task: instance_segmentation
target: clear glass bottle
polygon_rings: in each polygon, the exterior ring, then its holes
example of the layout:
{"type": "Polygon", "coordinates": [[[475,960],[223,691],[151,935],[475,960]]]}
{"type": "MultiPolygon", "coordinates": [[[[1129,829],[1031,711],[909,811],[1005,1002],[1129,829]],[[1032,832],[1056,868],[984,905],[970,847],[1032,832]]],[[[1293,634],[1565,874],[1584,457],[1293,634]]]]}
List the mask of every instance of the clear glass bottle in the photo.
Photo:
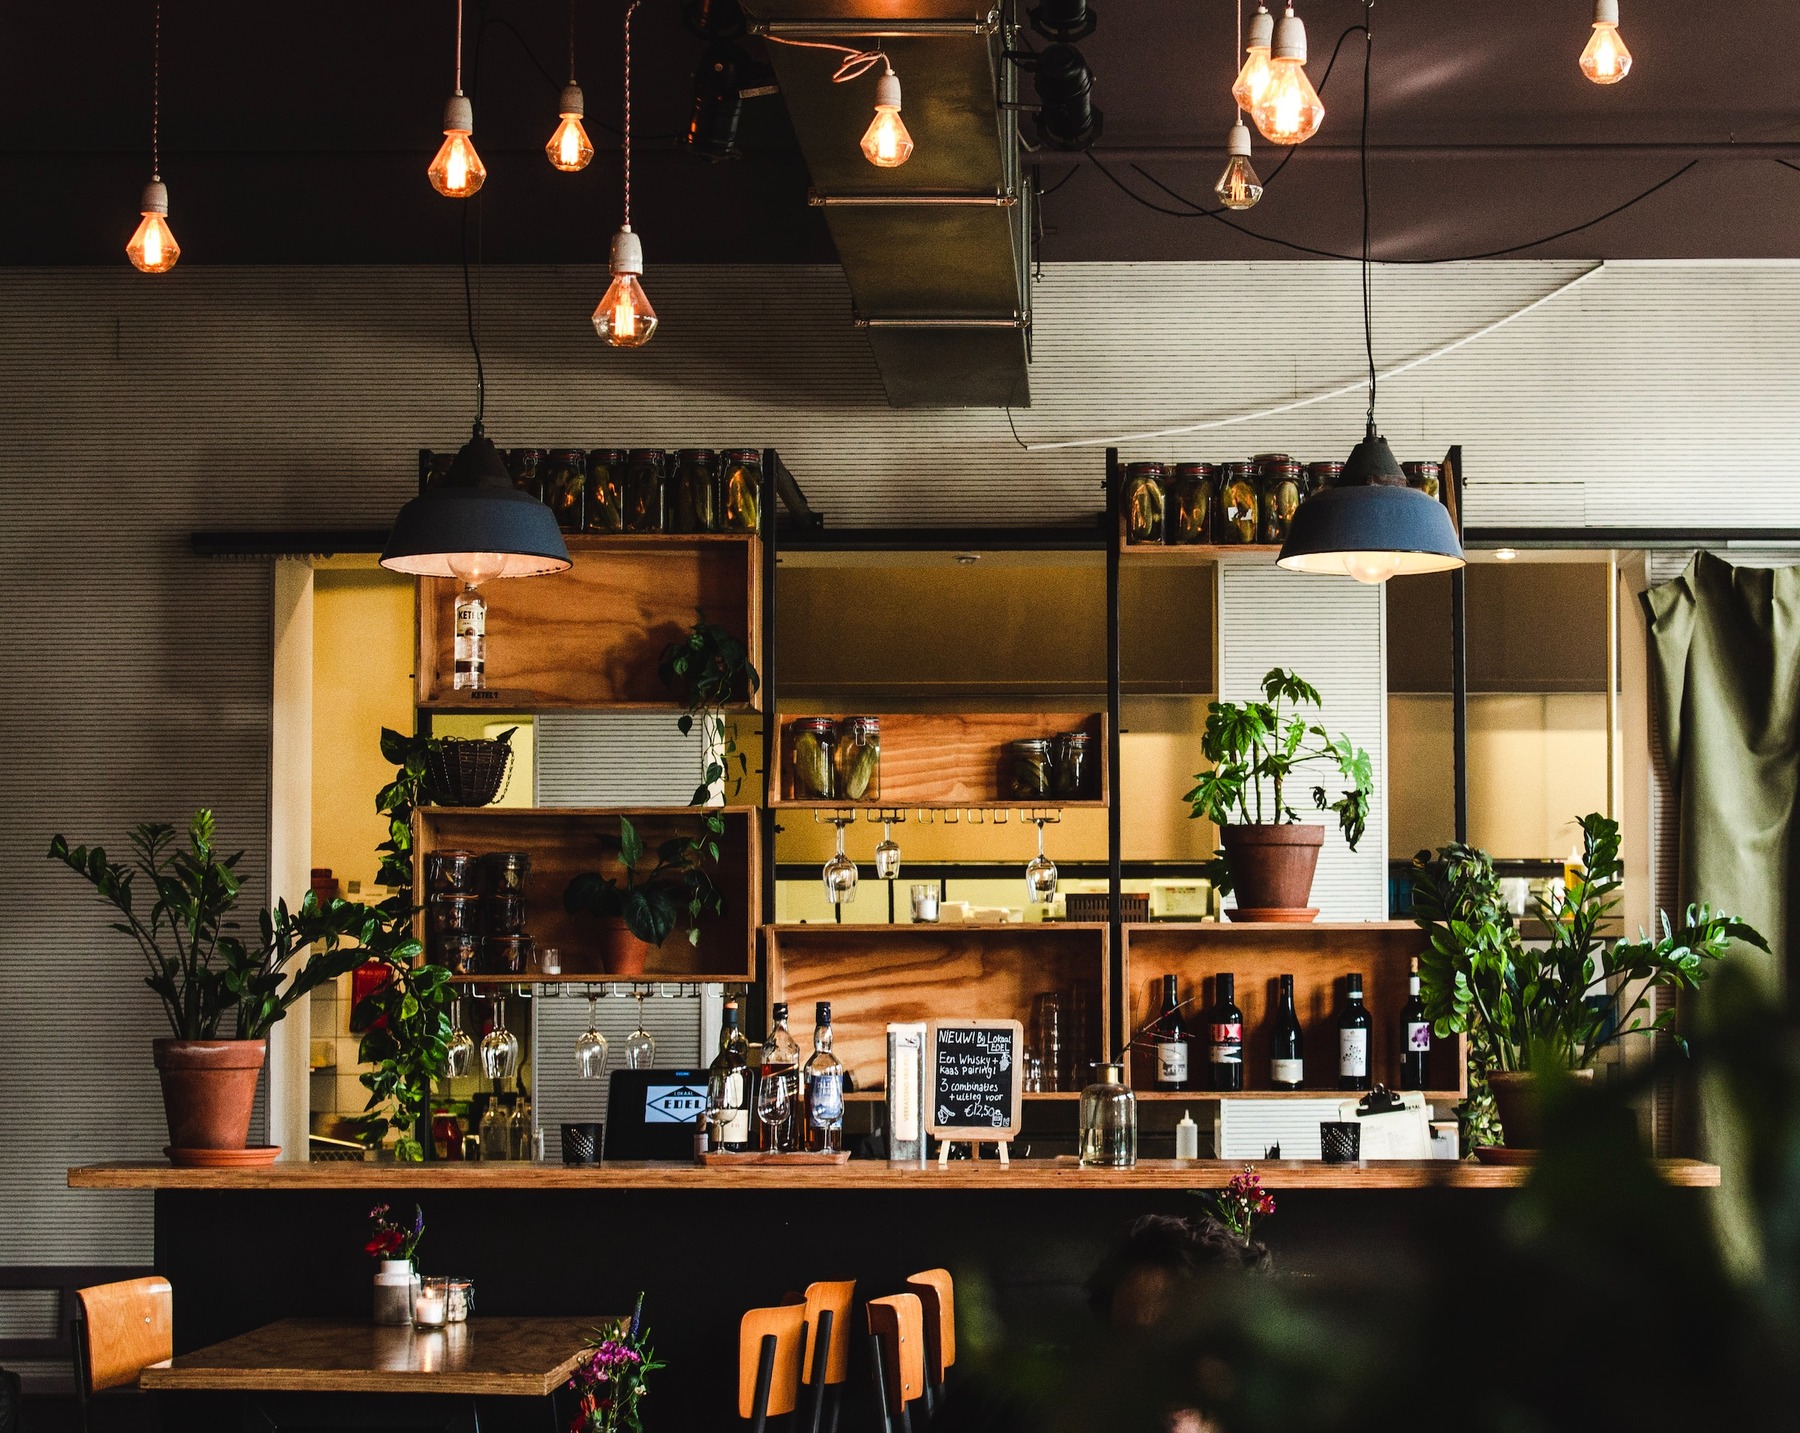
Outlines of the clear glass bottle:
{"type": "Polygon", "coordinates": [[[1137,1116],[1135,1095],[1123,1082],[1123,1067],[1116,1063],[1102,1063],[1097,1068],[1097,1081],[1082,1090],[1080,1105],[1080,1163],[1085,1167],[1110,1168],[1133,1168],[1137,1159],[1137,1116]]]}
{"type": "Polygon", "coordinates": [[[482,1160],[505,1160],[511,1158],[511,1136],[510,1115],[501,1095],[497,1092],[490,1095],[479,1126],[479,1146],[482,1160]]]}
{"type": "Polygon", "coordinates": [[[762,454],[756,449],[737,449],[724,452],[721,471],[720,528],[729,532],[756,532],[760,530],[760,515],[762,503],[762,454]]]}
{"type": "Polygon", "coordinates": [[[1127,465],[1124,492],[1126,539],[1128,544],[1162,544],[1166,535],[1166,469],[1163,463],[1144,462],[1127,465]]]}
{"type": "Polygon", "coordinates": [[[770,1080],[785,1080],[789,1098],[787,1118],[777,1124],[759,1122],[759,1147],[772,1152],[778,1132],[790,1137],[798,1121],[800,1050],[787,1026],[788,1004],[776,1001],[771,1007],[772,1025],[762,1044],[762,1055],[758,1082],[766,1086],[770,1080]]]}
{"type": "Polygon", "coordinates": [[[487,605],[474,586],[467,586],[457,595],[454,610],[453,690],[485,690],[485,628],[487,605]]]}
{"type": "Polygon", "coordinates": [[[875,801],[880,795],[880,721],[876,716],[850,716],[837,724],[837,742],[833,756],[835,771],[835,788],[839,799],[854,801],[875,801]]]}
{"type": "Polygon", "coordinates": [[[724,1007],[719,1049],[709,1068],[708,1083],[708,1105],[715,1137],[714,1151],[745,1152],[751,1148],[751,1079],[747,1064],[748,1042],[739,1025],[739,1009],[736,1000],[728,1000],[724,1007]]]}
{"type": "Polygon", "coordinates": [[[532,1105],[528,1097],[521,1092],[514,1102],[509,1121],[509,1137],[510,1157],[515,1160],[532,1160],[535,1155],[535,1135],[532,1105]]]}
{"type": "Polygon", "coordinates": [[[817,1002],[813,1052],[802,1067],[805,1149],[809,1152],[837,1152],[841,1147],[841,1132],[844,1104],[843,1098],[844,1066],[832,1050],[831,1005],[826,1001],[817,1002]]]}

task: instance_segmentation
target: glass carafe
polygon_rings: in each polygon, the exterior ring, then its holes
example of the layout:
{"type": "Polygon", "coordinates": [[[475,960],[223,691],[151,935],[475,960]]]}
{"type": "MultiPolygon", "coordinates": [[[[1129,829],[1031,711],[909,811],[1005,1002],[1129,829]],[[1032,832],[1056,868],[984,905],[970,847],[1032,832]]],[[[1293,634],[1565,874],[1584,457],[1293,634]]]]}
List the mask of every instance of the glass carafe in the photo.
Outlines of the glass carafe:
{"type": "Polygon", "coordinates": [[[1085,1167],[1108,1168],[1133,1168],[1137,1158],[1137,1117],[1135,1095],[1123,1082],[1123,1066],[1116,1063],[1104,1063],[1097,1068],[1098,1080],[1083,1089],[1081,1097],[1080,1136],[1080,1163],[1085,1167]]]}

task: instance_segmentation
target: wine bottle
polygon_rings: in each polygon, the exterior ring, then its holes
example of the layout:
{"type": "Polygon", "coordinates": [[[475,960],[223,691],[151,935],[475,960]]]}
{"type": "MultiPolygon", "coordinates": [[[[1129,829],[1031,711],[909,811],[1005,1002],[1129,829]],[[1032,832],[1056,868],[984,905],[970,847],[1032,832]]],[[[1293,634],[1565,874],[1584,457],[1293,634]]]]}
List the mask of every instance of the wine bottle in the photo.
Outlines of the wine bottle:
{"type": "Polygon", "coordinates": [[[1209,1043],[1209,1062],[1212,1089],[1218,1091],[1240,1091],[1243,1087],[1242,1048],[1243,1044],[1242,1013],[1235,1003],[1235,978],[1233,974],[1221,973],[1216,978],[1216,1002],[1210,1016],[1209,1043]]]}
{"type": "Polygon", "coordinates": [[[1400,1089],[1404,1091],[1421,1091],[1427,1088],[1427,1075],[1432,1042],[1432,1027],[1426,1016],[1420,993],[1420,979],[1417,958],[1412,961],[1409,979],[1409,996],[1400,1013],[1399,1021],[1404,1040],[1400,1062],[1400,1089]]]}
{"type": "Polygon", "coordinates": [[[762,1056],[759,1068],[759,1084],[774,1078],[785,1078],[793,1097],[787,1103],[788,1117],[784,1124],[763,1123],[759,1125],[759,1148],[772,1152],[774,1145],[774,1130],[779,1127],[791,1132],[798,1130],[800,1049],[787,1027],[788,1004],[776,1001],[771,1007],[772,1025],[762,1044],[762,1056]]]}
{"type": "Polygon", "coordinates": [[[1271,1024],[1271,1055],[1270,1074],[1271,1086],[1276,1089],[1293,1090],[1301,1088],[1304,1082],[1303,1036],[1295,1006],[1292,974],[1283,974],[1279,980],[1279,1002],[1271,1024]]]}
{"type": "Polygon", "coordinates": [[[831,1004],[821,1000],[817,1003],[813,1051],[802,1068],[805,1148],[810,1152],[836,1152],[840,1147],[843,1110],[844,1071],[842,1063],[832,1051],[831,1004]]]}
{"type": "Polygon", "coordinates": [[[751,1146],[751,1080],[747,1067],[747,1041],[739,1026],[739,1014],[736,1000],[725,1002],[719,1051],[709,1067],[708,1096],[710,1109],[716,1116],[717,1141],[714,1148],[732,1152],[746,1152],[751,1146]]]}
{"type": "Polygon", "coordinates": [[[1357,972],[1346,977],[1345,1003],[1338,1022],[1339,1048],[1339,1088],[1346,1090],[1366,1090],[1370,1088],[1369,1054],[1371,1020],[1363,1001],[1363,976],[1357,972]]]}
{"type": "Polygon", "coordinates": [[[1189,1045],[1182,1019],[1177,975],[1165,974],[1163,978],[1163,1005],[1150,1030],[1156,1061],[1155,1084],[1159,1090],[1179,1091],[1187,1089],[1189,1084],[1189,1045]]]}

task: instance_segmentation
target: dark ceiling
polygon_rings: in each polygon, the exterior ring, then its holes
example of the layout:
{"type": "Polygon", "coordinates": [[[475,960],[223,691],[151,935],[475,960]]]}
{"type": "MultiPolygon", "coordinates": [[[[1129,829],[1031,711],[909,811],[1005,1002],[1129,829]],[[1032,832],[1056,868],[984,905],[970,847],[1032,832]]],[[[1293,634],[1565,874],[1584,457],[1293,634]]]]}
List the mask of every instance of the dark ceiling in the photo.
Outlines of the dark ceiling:
{"type": "MultiPolygon", "coordinates": [[[[1800,257],[1800,170],[1800,102],[1791,77],[1800,45],[1800,4],[1759,0],[1723,7],[1684,0],[1624,0],[1621,28],[1637,63],[1618,86],[1594,87],[1575,68],[1592,10],[1587,0],[1506,0],[1502,5],[1386,0],[1376,7],[1372,177],[1378,258],[1449,258],[1511,247],[1586,222],[1694,164],[1653,196],[1582,232],[1520,251],[1520,257],[1800,257]]],[[[175,229],[190,263],[419,263],[457,258],[465,206],[433,194],[424,178],[451,78],[451,0],[246,5],[240,0],[165,0],[163,155],[175,229]]],[[[148,167],[150,4],[11,5],[0,22],[3,193],[0,264],[119,264],[148,167]]],[[[565,62],[567,6],[557,0],[470,0],[468,79],[489,180],[468,214],[487,262],[603,262],[618,213],[617,121],[622,0],[580,0],[580,72],[599,156],[579,175],[556,174],[542,155],[565,62]]],[[[740,161],[710,165],[681,148],[700,43],[683,28],[679,0],[645,0],[636,22],[635,220],[651,262],[829,263],[834,257],[778,97],[746,105],[740,161]]],[[[1120,182],[1167,208],[1182,208],[1146,176],[1190,197],[1208,198],[1229,121],[1234,0],[1093,0],[1099,30],[1083,43],[1107,125],[1098,158],[1120,182]]],[[[1053,261],[1305,258],[1208,218],[1161,216],[1130,200],[1093,162],[1045,156],[1042,258],[1053,261]]],[[[1352,35],[1324,92],[1328,119],[1240,224],[1252,233],[1332,252],[1353,253],[1359,227],[1356,153],[1362,47],[1352,35]]],[[[1339,35],[1362,16],[1359,0],[1301,0],[1316,83],[1339,35]]],[[[1255,161],[1266,179],[1280,156],[1260,142],[1255,161]]]]}

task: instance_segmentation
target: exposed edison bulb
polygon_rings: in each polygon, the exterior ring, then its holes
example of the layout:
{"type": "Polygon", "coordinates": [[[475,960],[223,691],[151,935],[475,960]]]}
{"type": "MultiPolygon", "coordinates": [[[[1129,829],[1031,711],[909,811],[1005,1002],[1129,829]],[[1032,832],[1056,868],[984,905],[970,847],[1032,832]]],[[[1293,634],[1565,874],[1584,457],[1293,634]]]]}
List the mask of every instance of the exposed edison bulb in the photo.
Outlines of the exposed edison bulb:
{"type": "Polygon", "coordinates": [[[1346,574],[1364,585],[1379,585],[1396,575],[1400,570],[1402,563],[1402,555],[1395,552],[1350,552],[1343,555],[1343,564],[1346,574]]]}
{"type": "Polygon", "coordinates": [[[444,140],[428,170],[428,178],[436,191],[450,198],[468,198],[480,189],[486,177],[486,169],[472,143],[472,105],[464,95],[456,94],[447,102],[444,115],[444,140]]]}
{"type": "Polygon", "coordinates": [[[1300,144],[1317,133],[1326,111],[1305,70],[1307,51],[1305,28],[1289,6],[1275,28],[1268,88],[1250,113],[1259,131],[1272,143],[1288,146],[1300,144]]]}
{"type": "Polygon", "coordinates": [[[141,220],[127,244],[126,252],[129,260],[140,271],[155,274],[167,272],[174,266],[180,255],[180,248],[167,221],[168,200],[166,187],[159,178],[154,178],[143,190],[140,202],[141,220]]]}
{"type": "Polygon", "coordinates": [[[561,119],[546,146],[546,153],[552,165],[560,171],[575,172],[584,168],[593,157],[593,147],[581,121],[585,112],[583,95],[578,85],[572,83],[564,87],[559,110],[561,119]]]}
{"type": "Polygon", "coordinates": [[[861,139],[860,148],[869,162],[879,167],[894,168],[904,164],[913,152],[914,143],[901,117],[901,90],[897,75],[889,71],[877,81],[874,117],[861,139]]]}
{"type": "Polygon", "coordinates": [[[614,347],[636,347],[648,342],[656,330],[657,318],[640,281],[642,262],[641,240],[625,225],[613,238],[611,261],[612,281],[592,316],[592,321],[598,335],[614,347]]]}
{"type": "Polygon", "coordinates": [[[1592,32],[1579,60],[1580,68],[1589,80],[1602,85],[1616,83],[1629,73],[1633,59],[1618,31],[1618,0],[1597,0],[1592,32]]]}
{"type": "Polygon", "coordinates": [[[1260,5],[1250,24],[1246,49],[1246,58],[1232,87],[1232,97],[1240,109],[1250,111],[1260,103],[1271,81],[1270,60],[1274,21],[1266,6],[1260,5]]]}
{"type": "Polygon", "coordinates": [[[472,589],[499,576],[504,572],[507,561],[505,554],[494,552],[459,552],[447,555],[447,564],[452,574],[472,589]]]}
{"type": "Polygon", "coordinates": [[[1234,210],[1246,210],[1254,206],[1262,197],[1263,187],[1251,164],[1249,129],[1239,120],[1231,129],[1228,139],[1228,159],[1224,170],[1214,187],[1214,193],[1224,207],[1234,210]]]}

